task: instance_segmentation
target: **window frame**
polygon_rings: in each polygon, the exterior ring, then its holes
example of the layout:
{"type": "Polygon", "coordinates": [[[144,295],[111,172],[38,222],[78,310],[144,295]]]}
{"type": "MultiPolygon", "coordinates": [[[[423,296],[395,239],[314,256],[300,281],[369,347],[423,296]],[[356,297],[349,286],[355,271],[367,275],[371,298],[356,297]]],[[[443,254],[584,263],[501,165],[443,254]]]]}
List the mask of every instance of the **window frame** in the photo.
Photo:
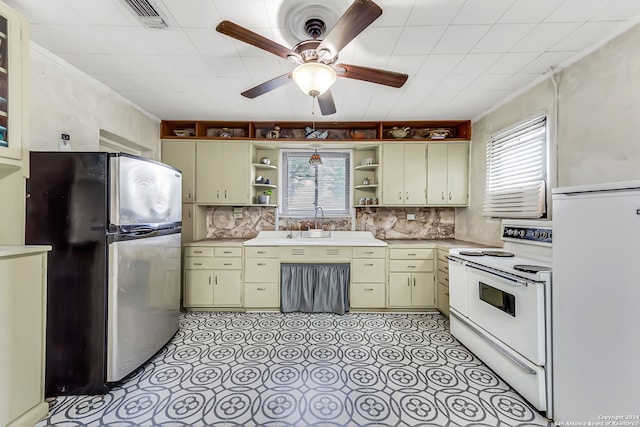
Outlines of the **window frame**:
{"type": "MultiPolygon", "coordinates": [[[[278,198],[278,216],[286,218],[308,218],[314,216],[318,201],[317,187],[314,201],[313,208],[306,210],[292,211],[285,202],[285,195],[288,190],[288,168],[287,159],[288,153],[301,153],[303,157],[309,158],[314,151],[308,148],[288,148],[286,149],[280,149],[279,185],[278,198]]],[[[349,218],[352,216],[353,204],[353,167],[354,155],[352,149],[329,148],[324,148],[318,152],[323,159],[330,156],[333,153],[338,153],[343,157],[348,159],[345,169],[345,210],[338,212],[334,210],[330,210],[321,205],[325,218],[349,218]]],[[[324,167],[318,165],[318,169],[324,167]]]]}
{"type": "MultiPolygon", "coordinates": [[[[487,140],[485,158],[486,164],[484,193],[482,207],[482,216],[500,219],[538,219],[547,218],[549,214],[549,185],[551,177],[550,170],[550,130],[551,125],[549,114],[545,112],[540,112],[491,134],[487,140]],[[492,185],[492,173],[491,164],[500,162],[494,158],[490,158],[491,154],[500,150],[495,148],[495,144],[505,145],[525,136],[527,126],[532,135],[536,128],[542,128],[544,132],[543,138],[536,138],[532,141],[536,143],[541,142],[542,146],[537,151],[535,159],[541,162],[540,168],[535,171],[540,174],[540,179],[533,179],[519,188],[505,184],[502,188],[489,190],[492,185]],[[500,203],[495,201],[501,197],[519,202],[522,206],[509,210],[504,210],[508,202],[502,204],[503,212],[499,211],[500,203]],[[525,205],[531,206],[534,195],[537,207],[528,209],[525,205]]],[[[521,156],[528,150],[518,147],[521,156]]],[[[511,156],[518,152],[511,152],[511,156]]]]}

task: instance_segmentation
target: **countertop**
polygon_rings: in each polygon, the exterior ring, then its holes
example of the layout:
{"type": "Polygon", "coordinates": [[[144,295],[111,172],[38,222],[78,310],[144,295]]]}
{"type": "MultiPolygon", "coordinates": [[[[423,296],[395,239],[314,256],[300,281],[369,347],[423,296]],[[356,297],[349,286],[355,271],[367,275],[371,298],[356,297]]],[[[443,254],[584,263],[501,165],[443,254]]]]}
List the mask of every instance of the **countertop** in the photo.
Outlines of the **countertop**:
{"type": "Polygon", "coordinates": [[[24,255],[44,252],[49,251],[53,248],[48,245],[33,245],[19,246],[21,245],[13,246],[4,246],[0,245],[0,257],[6,257],[20,255],[24,255]]]}
{"type": "MultiPolygon", "coordinates": [[[[380,239],[390,247],[396,246],[429,245],[448,249],[457,248],[496,248],[493,246],[455,239],[380,239]]],[[[223,238],[215,239],[211,238],[190,242],[183,244],[186,246],[233,245],[241,246],[245,242],[252,239],[248,238],[223,238]]]]}
{"type": "Polygon", "coordinates": [[[221,245],[240,246],[246,241],[250,239],[245,238],[225,238],[213,239],[208,238],[200,240],[189,242],[184,243],[184,246],[208,246],[221,245]]]}

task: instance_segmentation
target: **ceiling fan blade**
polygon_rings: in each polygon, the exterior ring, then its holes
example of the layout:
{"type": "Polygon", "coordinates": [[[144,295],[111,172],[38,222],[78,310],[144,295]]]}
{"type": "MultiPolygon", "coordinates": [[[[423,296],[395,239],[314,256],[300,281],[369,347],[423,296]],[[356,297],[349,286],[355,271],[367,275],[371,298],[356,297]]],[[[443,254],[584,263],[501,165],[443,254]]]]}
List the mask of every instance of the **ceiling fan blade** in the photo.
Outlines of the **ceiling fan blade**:
{"type": "Polygon", "coordinates": [[[217,25],[216,30],[221,33],[281,57],[285,59],[293,60],[295,62],[302,63],[302,58],[296,52],[250,30],[234,23],[226,20],[221,22],[217,25]]]}
{"type": "Polygon", "coordinates": [[[321,42],[315,50],[320,53],[323,49],[331,52],[331,57],[333,57],[352,40],[366,28],[382,14],[382,10],[377,4],[370,0],[356,0],[342,16],[321,42]]]}
{"type": "Polygon", "coordinates": [[[321,95],[317,97],[318,102],[322,115],[330,115],[336,113],[336,109],[333,97],[331,92],[332,91],[328,90],[321,95]]]}
{"type": "Polygon", "coordinates": [[[252,99],[278,88],[288,83],[292,80],[291,77],[291,73],[289,72],[258,85],[241,93],[241,95],[252,99]]]}
{"type": "Polygon", "coordinates": [[[398,88],[402,87],[408,78],[409,75],[380,69],[378,69],[346,64],[336,64],[335,66],[336,72],[338,77],[342,77],[360,80],[398,88]]]}

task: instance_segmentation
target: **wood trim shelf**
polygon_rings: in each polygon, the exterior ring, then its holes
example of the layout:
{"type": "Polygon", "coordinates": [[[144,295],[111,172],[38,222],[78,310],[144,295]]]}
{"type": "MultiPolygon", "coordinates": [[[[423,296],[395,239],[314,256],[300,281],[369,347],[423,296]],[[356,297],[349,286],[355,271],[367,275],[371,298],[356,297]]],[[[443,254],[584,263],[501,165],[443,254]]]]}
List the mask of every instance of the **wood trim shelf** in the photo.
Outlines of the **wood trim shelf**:
{"type": "MultiPolygon", "coordinates": [[[[373,141],[466,141],[471,139],[471,120],[443,120],[441,121],[404,121],[382,122],[316,122],[316,130],[327,131],[326,141],[346,141],[369,143],[373,141]],[[405,138],[393,138],[389,132],[394,128],[408,128],[405,138]],[[431,137],[438,130],[444,137],[439,136],[431,137]]],[[[309,126],[309,122],[273,122],[209,121],[170,120],[161,122],[160,135],[162,139],[199,139],[244,140],[261,141],[265,143],[301,140],[305,140],[305,127],[309,126]],[[270,139],[269,132],[279,125],[280,131],[278,138],[270,139]]],[[[316,139],[313,141],[325,141],[316,139]]]]}

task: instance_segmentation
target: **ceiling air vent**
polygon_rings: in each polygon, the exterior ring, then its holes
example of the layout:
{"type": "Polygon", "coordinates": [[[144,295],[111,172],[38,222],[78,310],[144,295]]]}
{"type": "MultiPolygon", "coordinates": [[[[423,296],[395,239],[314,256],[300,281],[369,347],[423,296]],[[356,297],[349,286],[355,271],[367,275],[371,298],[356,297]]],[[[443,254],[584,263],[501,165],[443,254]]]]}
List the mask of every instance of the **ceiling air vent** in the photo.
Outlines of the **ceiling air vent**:
{"type": "Polygon", "coordinates": [[[157,29],[168,28],[167,24],[155,6],[148,0],[123,0],[132,10],[145,27],[157,29]]]}

